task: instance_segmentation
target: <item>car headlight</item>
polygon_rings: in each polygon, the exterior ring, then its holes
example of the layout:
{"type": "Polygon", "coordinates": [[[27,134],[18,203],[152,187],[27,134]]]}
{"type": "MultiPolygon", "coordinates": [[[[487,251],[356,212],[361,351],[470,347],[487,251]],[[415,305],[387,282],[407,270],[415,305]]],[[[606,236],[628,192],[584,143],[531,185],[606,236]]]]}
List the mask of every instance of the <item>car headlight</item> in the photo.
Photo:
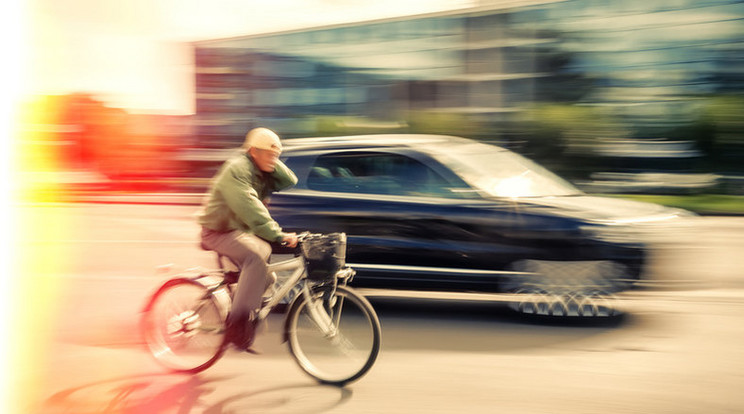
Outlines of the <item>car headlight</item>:
{"type": "Polygon", "coordinates": [[[642,243],[642,238],[637,230],[631,226],[623,225],[585,225],[580,227],[581,233],[592,239],[610,243],[621,243],[625,244],[636,243],[642,243]]]}
{"type": "Polygon", "coordinates": [[[666,235],[681,231],[689,227],[690,219],[698,216],[685,210],[668,208],[664,213],[650,216],[591,222],[579,227],[583,234],[593,239],[611,243],[651,243],[666,235]]]}

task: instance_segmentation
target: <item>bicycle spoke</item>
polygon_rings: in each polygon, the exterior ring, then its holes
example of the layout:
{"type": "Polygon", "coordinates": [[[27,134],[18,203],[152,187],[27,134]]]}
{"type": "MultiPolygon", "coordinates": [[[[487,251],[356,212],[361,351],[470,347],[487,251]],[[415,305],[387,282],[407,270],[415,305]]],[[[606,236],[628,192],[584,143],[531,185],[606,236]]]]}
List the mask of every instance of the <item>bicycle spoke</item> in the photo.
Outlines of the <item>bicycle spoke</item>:
{"type": "Polygon", "coordinates": [[[203,285],[188,279],[175,279],[168,282],[154,295],[143,316],[143,325],[145,341],[158,362],[173,370],[191,372],[197,372],[209,366],[221,356],[224,330],[220,309],[214,298],[203,285]]]}

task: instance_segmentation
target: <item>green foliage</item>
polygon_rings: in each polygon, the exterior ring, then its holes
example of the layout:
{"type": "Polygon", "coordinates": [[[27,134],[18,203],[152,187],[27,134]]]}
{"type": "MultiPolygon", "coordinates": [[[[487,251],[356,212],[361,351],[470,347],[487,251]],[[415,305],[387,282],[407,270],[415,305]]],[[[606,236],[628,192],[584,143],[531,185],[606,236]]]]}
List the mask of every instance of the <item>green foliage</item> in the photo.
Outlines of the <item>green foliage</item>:
{"type": "Polygon", "coordinates": [[[702,194],[698,195],[688,195],[684,196],[666,195],[610,195],[615,197],[660,204],[672,207],[680,208],[695,212],[699,214],[708,214],[715,215],[719,214],[734,215],[744,215],[744,196],[713,194],[702,194]]]}
{"type": "Polygon", "coordinates": [[[465,114],[430,111],[412,111],[407,114],[407,119],[410,133],[452,135],[471,137],[477,136],[483,133],[484,127],[481,122],[465,114]]]}
{"type": "Polygon", "coordinates": [[[353,116],[319,116],[315,118],[317,136],[336,136],[364,134],[398,133],[405,132],[406,128],[405,123],[399,122],[389,122],[374,120],[368,118],[353,116]]]}
{"type": "Polygon", "coordinates": [[[744,131],[744,97],[739,95],[720,95],[705,98],[698,116],[693,125],[681,136],[694,140],[698,148],[705,154],[706,169],[718,171],[744,171],[744,131]]]}
{"type": "Polygon", "coordinates": [[[708,125],[714,133],[714,141],[715,145],[744,145],[744,97],[731,95],[713,97],[707,103],[702,111],[701,122],[708,125]]]}
{"type": "Polygon", "coordinates": [[[594,154],[596,144],[603,138],[618,139],[628,134],[619,125],[612,116],[598,107],[560,104],[541,104],[532,107],[526,113],[523,124],[529,132],[528,146],[536,158],[542,158],[546,156],[554,156],[566,153],[573,154],[594,154]]]}

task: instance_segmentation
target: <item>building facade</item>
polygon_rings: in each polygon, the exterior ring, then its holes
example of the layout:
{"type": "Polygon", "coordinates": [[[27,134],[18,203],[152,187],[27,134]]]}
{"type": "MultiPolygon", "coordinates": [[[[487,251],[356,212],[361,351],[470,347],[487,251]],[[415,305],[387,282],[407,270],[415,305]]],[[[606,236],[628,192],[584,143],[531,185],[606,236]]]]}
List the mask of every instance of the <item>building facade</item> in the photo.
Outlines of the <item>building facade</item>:
{"type": "Polygon", "coordinates": [[[740,93],[744,88],[744,2],[728,0],[671,0],[661,1],[570,0],[509,3],[513,6],[487,5],[459,11],[216,40],[195,42],[197,112],[194,120],[199,146],[219,148],[237,145],[249,127],[261,125],[278,129],[285,137],[318,134],[321,120],[364,120],[371,125],[400,125],[403,131],[412,113],[449,114],[487,126],[500,139],[508,139],[509,130],[498,126],[510,123],[533,104],[542,102],[602,106],[627,123],[631,135],[643,135],[689,122],[701,96],[717,93],[740,93]]]}

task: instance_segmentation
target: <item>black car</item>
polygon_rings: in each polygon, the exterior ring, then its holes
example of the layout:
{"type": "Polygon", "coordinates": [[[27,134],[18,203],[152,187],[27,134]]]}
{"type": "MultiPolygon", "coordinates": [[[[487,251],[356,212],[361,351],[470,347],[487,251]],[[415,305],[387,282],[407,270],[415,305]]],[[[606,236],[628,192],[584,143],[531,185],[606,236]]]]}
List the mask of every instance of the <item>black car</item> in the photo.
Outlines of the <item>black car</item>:
{"type": "Polygon", "coordinates": [[[270,204],[271,215],[288,231],[345,232],[348,236],[347,262],[359,272],[353,283],[357,286],[433,290],[461,290],[486,292],[591,291],[615,292],[626,289],[641,277],[647,249],[633,231],[635,223],[668,220],[689,214],[683,211],[650,204],[586,195],[569,183],[524,157],[500,147],[459,137],[399,134],[285,140],[284,161],[297,174],[299,181],[296,187],[273,195],[270,204]]]}

